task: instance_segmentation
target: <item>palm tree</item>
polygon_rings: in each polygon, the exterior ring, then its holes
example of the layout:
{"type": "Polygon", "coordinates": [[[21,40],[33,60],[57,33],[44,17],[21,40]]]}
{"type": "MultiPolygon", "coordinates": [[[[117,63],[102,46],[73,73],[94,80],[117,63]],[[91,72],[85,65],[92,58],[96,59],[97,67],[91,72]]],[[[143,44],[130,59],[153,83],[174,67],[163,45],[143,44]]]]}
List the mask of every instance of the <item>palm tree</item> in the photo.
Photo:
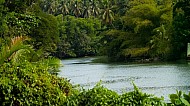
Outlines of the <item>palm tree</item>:
{"type": "Polygon", "coordinates": [[[104,2],[105,6],[103,10],[103,12],[102,19],[105,24],[112,24],[113,19],[114,21],[113,12],[110,7],[111,7],[110,4],[111,3],[107,1],[109,0],[105,0],[104,2]]]}
{"type": "Polygon", "coordinates": [[[68,14],[69,14],[69,10],[68,5],[69,4],[68,1],[66,1],[66,0],[62,2],[60,9],[61,10],[61,14],[64,16],[68,14]]]}
{"type": "Polygon", "coordinates": [[[91,3],[92,14],[94,17],[98,17],[100,13],[100,7],[99,9],[98,4],[101,3],[97,0],[92,0],[91,3]]]}
{"type": "Polygon", "coordinates": [[[70,11],[73,10],[74,6],[75,0],[67,0],[68,6],[68,8],[70,11]]]}
{"type": "Polygon", "coordinates": [[[73,11],[72,10],[73,15],[75,15],[76,17],[80,17],[82,13],[81,12],[81,7],[80,2],[81,4],[80,0],[75,0],[74,4],[73,5],[73,9],[72,7],[73,11]]]}
{"type": "Polygon", "coordinates": [[[90,7],[88,6],[84,8],[83,17],[85,18],[89,18],[91,15],[90,7]]]}
{"type": "Polygon", "coordinates": [[[107,24],[112,24],[112,22],[114,19],[112,10],[108,8],[107,7],[104,11],[103,15],[102,16],[103,22],[107,24]]]}
{"type": "Polygon", "coordinates": [[[57,12],[58,2],[57,1],[53,1],[53,3],[52,1],[48,10],[48,13],[51,14],[55,14],[57,12]]]}
{"type": "Polygon", "coordinates": [[[83,5],[84,10],[83,11],[82,17],[87,18],[89,18],[91,15],[90,3],[85,0],[84,0],[83,5]]]}

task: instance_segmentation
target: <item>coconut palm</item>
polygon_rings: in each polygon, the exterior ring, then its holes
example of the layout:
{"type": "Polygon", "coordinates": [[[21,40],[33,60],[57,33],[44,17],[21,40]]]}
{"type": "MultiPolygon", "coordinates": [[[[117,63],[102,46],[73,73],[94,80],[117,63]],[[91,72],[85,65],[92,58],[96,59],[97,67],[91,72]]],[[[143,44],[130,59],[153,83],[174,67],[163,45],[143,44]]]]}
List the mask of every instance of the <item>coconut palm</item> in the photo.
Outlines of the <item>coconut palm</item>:
{"type": "Polygon", "coordinates": [[[114,19],[113,17],[113,13],[112,10],[111,10],[108,8],[106,9],[105,10],[102,17],[104,22],[107,23],[111,24],[114,19]]]}
{"type": "Polygon", "coordinates": [[[89,18],[91,15],[90,7],[88,6],[84,8],[84,11],[82,17],[87,18],[89,18]]]}
{"type": "Polygon", "coordinates": [[[91,3],[92,14],[94,17],[98,17],[100,13],[100,7],[99,9],[98,4],[101,3],[97,0],[92,0],[91,3]]]}
{"type": "Polygon", "coordinates": [[[52,1],[48,10],[48,13],[51,14],[55,14],[57,11],[58,6],[58,2],[57,1],[53,1],[53,3],[52,1]]]}
{"type": "Polygon", "coordinates": [[[73,4],[71,10],[72,8],[72,12],[74,16],[79,17],[82,15],[81,8],[81,1],[79,0],[75,0],[75,2],[73,4]]]}
{"type": "Polygon", "coordinates": [[[68,1],[67,2],[66,0],[62,2],[60,9],[62,15],[64,16],[68,14],[69,14],[69,10],[68,5],[69,4],[68,1]]]}
{"type": "Polygon", "coordinates": [[[112,12],[111,8],[107,7],[106,9],[105,7],[102,17],[103,22],[107,24],[112,24],[112,23],[114,19],[113,14],[113,10],[112,12]]]}
{"type": "Polygon", "coordinates": [[[84,0],[83,5],[83,9],[84,7],[82,17],[87,18],[89,18],[91,15],[91,10],[90,3],[85,0],[84,0]]]}

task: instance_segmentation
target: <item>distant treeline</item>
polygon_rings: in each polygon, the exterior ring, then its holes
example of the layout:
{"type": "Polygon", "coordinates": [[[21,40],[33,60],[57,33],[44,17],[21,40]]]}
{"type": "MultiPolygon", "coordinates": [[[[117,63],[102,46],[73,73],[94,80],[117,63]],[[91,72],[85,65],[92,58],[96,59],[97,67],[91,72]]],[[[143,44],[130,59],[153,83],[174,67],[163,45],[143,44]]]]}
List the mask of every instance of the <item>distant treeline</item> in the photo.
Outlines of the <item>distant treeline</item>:
{"type": "Polygon", "coordinates": [[[107,55],[111,61],[125,61],[139,59],[149,59],[150,61],[159,59],[166,60],[186,59],[187,44],[190,40],[190,33],[189,29],[190,25],[190,21],[189,14],[190,16],[189,1],[187,0],[114,0],[24,0],[20,1],[6,0],[1,0],[0,3],[0,44],[7,43],[10,38],[17,36],[27,36],[33,39],[28,42],[37,50],[42,49],[44,56],[52,55],[61,58],[78,57],[100,55],[107,55]]]}

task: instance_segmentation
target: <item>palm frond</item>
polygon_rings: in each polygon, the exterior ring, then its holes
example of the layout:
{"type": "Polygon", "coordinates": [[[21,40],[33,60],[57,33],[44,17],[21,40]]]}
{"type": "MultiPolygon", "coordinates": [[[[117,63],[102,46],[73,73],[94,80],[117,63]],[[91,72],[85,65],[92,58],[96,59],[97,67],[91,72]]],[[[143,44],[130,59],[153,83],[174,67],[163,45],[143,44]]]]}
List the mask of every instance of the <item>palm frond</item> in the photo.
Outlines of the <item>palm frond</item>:
{"type": "MultiPolygon", "coordinates": [[[[28,50],[32,50],[32,48],[28,45],[23,44],[23,43],[25,40],[29,40],[29,38],[24,36],[19,36],[14,38],[12,40],[11,38],[11,43],[8,45],[3,45],[1,48],[0,53],[1,51],[0,56],[0,65],[4,63],[5,62],[7,62],[14,58],[15,58],[18,56],[14,57],[16,53],[17,52],[22,49],[28,50]]],[[[21,55],[20,53],[24,53],[22,52],[19,53],[19,55],[21,55]]]]}

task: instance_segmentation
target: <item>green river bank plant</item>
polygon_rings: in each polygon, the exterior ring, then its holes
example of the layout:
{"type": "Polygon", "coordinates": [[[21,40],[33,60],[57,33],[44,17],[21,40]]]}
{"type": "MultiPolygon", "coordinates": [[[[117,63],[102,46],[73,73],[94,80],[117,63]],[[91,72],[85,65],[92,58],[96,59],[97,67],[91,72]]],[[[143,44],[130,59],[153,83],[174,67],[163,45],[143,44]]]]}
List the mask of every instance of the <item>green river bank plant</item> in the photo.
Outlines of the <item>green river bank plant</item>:
{"type": "Polygon", "coordinates": [[[11,39],[10,43],[5,44],[1,47],[0,52],[0,86],[0,105],[3,106],[8,106],[6,105],[14,106],[18,106],[39,105],[59,105],[63,104],[66,98],[66,96],[70,94],[70,90],[72,86],[68,81],[67,79],[61,78],[58,77],[49,73],[49,71],[56,70],[57,70],[60,65],[60,60],[53,58],[45,58],[41,57],[38,53],[34,51],[30,45],[26,45],[24,41],[25,41],[29,38],[21,36],[20,37],[16,37],[12,39],[11,39]]]}
{"type": "Polygon", "coordinates": [[[165,106],[166,104],[163,100],[163,98],[159,98],[149,94],[143,93],[134,85],[134,90],[130,92],[124,93],[120,95],[114,91],[108,89],[104,87],[99,84],[97,84],[94,88],[87,90],[83,90],[79,93],[68,97],[68,102],[64,105],[71,106],[165,106]]]}

